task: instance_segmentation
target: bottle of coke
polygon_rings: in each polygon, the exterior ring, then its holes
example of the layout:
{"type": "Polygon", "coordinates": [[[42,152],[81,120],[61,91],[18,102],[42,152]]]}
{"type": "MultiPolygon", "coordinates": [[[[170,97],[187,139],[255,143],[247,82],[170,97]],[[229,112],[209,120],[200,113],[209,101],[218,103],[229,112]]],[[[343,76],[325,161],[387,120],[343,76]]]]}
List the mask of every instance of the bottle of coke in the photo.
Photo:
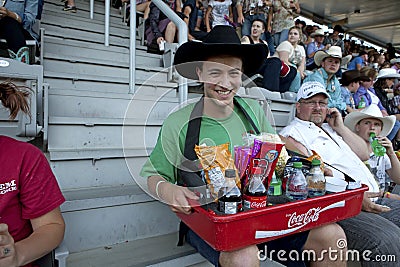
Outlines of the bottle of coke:
{"type": "Polygon", "coordinates": [[[219,211],[228,214],[235,214],[242,209],[242,196],[240,190],[236,184],[236,171],[233,169],[226,169],[225,174],[225,182],[223,186],[219,189],[218,196],[219,200],[218,203],[218,207],[219,211]]]}
{"type": "Polygon", "coordinates": [[[244,207],[250,209],[254,209],[265,208],[267,203],[266,204],[267,198],[267,191],[263,183],[263,169],[260,167],[254,167],[248,184],[245,189],[243,199],[244,207]]]}

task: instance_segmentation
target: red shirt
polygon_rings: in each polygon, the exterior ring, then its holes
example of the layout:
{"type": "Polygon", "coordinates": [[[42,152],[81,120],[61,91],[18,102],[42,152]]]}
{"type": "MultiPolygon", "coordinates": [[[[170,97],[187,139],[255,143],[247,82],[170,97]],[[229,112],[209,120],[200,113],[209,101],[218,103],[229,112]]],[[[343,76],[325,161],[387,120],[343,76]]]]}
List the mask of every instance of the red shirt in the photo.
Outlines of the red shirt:
{"type": "Polygon", "coordinates": [[[10,233],[16,242],[29,236],[32,232],[30,220],[41,216],[60,206],[65,200],[61,192],[56,179],[44,155],[39,149],[28,143],[18,141],[8,137],[0,136],[0,222],[8,224],[10,233]]]}

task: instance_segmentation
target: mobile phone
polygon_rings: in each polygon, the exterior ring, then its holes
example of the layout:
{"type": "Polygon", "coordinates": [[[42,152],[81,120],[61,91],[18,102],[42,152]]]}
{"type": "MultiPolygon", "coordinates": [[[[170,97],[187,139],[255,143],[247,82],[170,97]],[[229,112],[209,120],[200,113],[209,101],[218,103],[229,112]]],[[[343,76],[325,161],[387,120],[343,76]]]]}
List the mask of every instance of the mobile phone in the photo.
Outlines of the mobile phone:
{"type": "Polygon", "coordinates": [[[0,0],[0,7],[4,7],[7,1],[8,0],[0,0]]]}

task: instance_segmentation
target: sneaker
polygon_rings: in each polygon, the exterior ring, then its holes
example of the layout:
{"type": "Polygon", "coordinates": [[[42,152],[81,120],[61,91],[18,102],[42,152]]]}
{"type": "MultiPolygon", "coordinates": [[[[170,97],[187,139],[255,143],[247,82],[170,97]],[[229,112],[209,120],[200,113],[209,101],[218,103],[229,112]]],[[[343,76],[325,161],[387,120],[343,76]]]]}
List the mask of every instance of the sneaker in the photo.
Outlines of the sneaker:
{"type": "Polygon", "coordinates": [[[66,4],[68,3],[65,3],[65,5],[63,9],[63,11],[67,11],[75,13],[77,12],[77,10],[76,6],[71,6],[66,4]]]}

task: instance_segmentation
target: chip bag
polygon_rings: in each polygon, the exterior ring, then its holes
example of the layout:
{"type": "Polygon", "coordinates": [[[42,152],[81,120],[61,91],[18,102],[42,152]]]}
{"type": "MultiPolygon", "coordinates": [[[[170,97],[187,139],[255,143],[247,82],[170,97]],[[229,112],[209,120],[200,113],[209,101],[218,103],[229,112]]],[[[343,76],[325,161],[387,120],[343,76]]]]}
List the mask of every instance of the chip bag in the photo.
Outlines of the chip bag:
{"type": "Polygon", "coordinates": [[[195,151],[200,161],[205,174],[206,181],[209,186],[210,192],[216,200],[218,196],[218,192],[220,188],[224,185],[225,181],[225,169],[235,169],[236,173],[236,182],[240,189],[240,185],[238,176],[234,161],[229,150],[229,142],[221,145],[215,146],[195,145],[195,151]]]}

